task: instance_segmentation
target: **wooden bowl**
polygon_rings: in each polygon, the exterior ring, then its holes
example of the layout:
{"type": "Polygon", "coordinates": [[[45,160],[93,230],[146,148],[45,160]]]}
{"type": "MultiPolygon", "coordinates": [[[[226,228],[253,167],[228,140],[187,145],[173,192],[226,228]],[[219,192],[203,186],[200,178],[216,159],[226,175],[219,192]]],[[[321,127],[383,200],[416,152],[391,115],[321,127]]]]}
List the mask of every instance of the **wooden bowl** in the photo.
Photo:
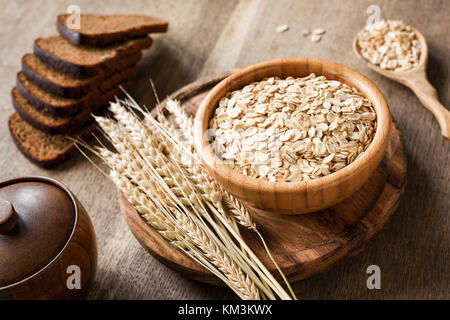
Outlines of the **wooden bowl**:
{"type": "Polygon", "coordinates": [[[381,161],[387,146],[390,134],[391,118],[388,105],[382,93],[370,80],[354,70],[339,64],[323,60],[306,58],[294,58],[273,60],[248,67],[233,74],[216,85],[203,100],[196,115],[194,125],[194,139],[196,149],[203,163],[209,172],[219,183],[224,189],[251,207],[282,214],[302,214],[321,210],[333,206],[351,195],[361,187],[373,173],[381,161]],[[373,141],[363,155],[346,167],[330,175],[313,180],[298,182],[272,182],[246,176],[228,166],[217,157],[212,149],[206,132],[209,128],[209,122],[221,98],[228,92],[239,89],[252,82],[261,80],[266,77],[277,76],[283,78],[290,76],[295,77],[304,77],[311,73],[324,76],[329,79],[340,81],[356,88],[367,98],[372,102],[377,115],[377,128],[373,141]]]}
{"type": "Polygon", "coordinates": [[[97,249],[95,232],[90,219],[86,211],[78,200],[67,187],[55,180],[43,177],[25,177],[6,181],[0,184],[0,299],[81,299],[86,297],[95,276],[97,265],[97,249]]]}

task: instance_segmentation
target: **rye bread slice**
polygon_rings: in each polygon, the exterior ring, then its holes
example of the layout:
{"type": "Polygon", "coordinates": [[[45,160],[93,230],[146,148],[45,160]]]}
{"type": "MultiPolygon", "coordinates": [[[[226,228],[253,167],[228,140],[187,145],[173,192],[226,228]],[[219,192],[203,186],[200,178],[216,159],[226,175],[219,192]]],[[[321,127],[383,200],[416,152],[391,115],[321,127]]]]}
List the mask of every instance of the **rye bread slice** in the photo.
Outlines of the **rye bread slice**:
{"type": "Polygon", "coordinates": [[[62,117],[54,116],[45,111],[38,111],[20,94],[16,88],[13,88],[11,92],[12,100],[14,108],[21,118],[34,127],[42,131],[53,134],[59,134],[68,132],[74,128],[72,127],[78,126],[88,118],[91,110],[87,108],[76,114],[71,117],[62,117]]]}
{"type": "Polygon", "coordinates": [[[168,22],[158,18],[147,15],[140,15],[136,14],[128,15],[120,14],[106,15],[84,14],[80,14],[80,28],[77,29],[71,28],[72,19],[70,14],[62,14],[57,17],[57,28],[62,37],[73,44],[78,45],[88,45],[99,46],[122,42],[128,39],[146,35],[146,34],[158,32],[166,32],[168,28],[168,22]]]}
{"type": "Polygon", "coordinates": [[[83,95],[92,90],[98,85],[103,78],[110,76],[120,70],[126,69],[138,63],[143,54],[139,51],[131,55],[123,58],[122,58],[118,64],[104,73],[89,77],[87,76],[75,76],[59,71],[47,64],[31,53],[24,55],[22,59],[22,71],[26,78],[42,89],[47,91],[55,95],[71,98],[83,95]]]}
{"type": "Polygon", "coordinates": [[[121,58],[130,54],[130,53],[150,47],[153,40],[149,37],[145,37],[129,40],[121,44],[108,46],[104,48],[88,46],[77,46],[70,43],[58,35],[45,38],[39,38],[35,40],[34,47],[34,53],[37,57],[57,70],[74,75],[89,76],[95,75],[103,70],[107,70],[113,67],[121,58]]]}
{"type": "MultiPolygon", "coordinates": [[[[76,151],[75,143],[71,140],[66,137],[68,136],[86,140],[96,128],[97,124],[93,119],[89,118],[82,127],[70,132],[70,134],[50,134],[37,129],[22,119],[18,113],[14,113],[10,118],[8,123],[11,136],[18,149],[24,154],[24,156],[34,163],[42,167],[47,168],[56,166],[69,159],[76,151]]],[[[105,100],[105,104],[101,106],[98,110],[92,113],[97,115],[101,115],[107,112],[108,105],[105,100]]],[[[133,82],[130,81],[123,85],[126,88],[131,88],[133,82]]],[[[120,97],[124,95],[122,91],[116,95],[120,97]]]]}
{"type": "Polygon", "coordinates": [[[19,72],[17,76],[16,86],[21,95],[28,100],[30,104],[34,105],[39,110],[44,110],[47,112],[56,116],[69,116],[90,105],[95,97],[99,93],[95,89],[90,91],[89,93],[78,98],[69,98],[57,96],[46,91],[35,85],[33,82],[29,81],[23,73],[19,72]]]}
{"type": "MultiPolygon", "coordinates": [[[[51,135],[36,129],[25,121],[15,112],[10,118],[8,123],[11,136],[17,147],[29,160],[42,167],[51,167],[59,164],[66,160],[75,153],[76,149],[74,142],[66,137],[65,135],[51,135]]],[[[91,133],[95,130],[96,126],[95,121],[91,120],[86,125],[77,132],[74,132],[71,136],[83,139],[87,139],[91,133]]]]}
{"type": "MultiPolygon", "coordinates": [[[[32,105],[20,94],[16,88],[13,88],[11,93],[13,105],[17,113],[27,122],[34,127],[47,133],[54,134],[61,134],[70,132],[83,125],[89,118],[91,113],[95,112],[105,104],[116,96],[122,96],[123,93],[117,83],[101,96],[98,96],[94,103],[94,100],[91,106],[83,109],[77,113],[70,117],[61,117],[52,115],[45,111],[38,110],[32,105]]],[[[133,83],[133,79],[137,69],[136,67],[124,80],[118,83],[126,90],[131,90],[133,83]]]]}
{"type": "Polygon", "coordinates": [[[116,85],[126,78],[132,73],[133,78],[137,71],[137,67],[135,64],[134,66],[116,73],[99,81],[97,85],[88,93],[82,96],[71,98],[63,97],[55,95],[37,86],[32,82],[20,71],[17,75],[17,89],[23,97],[27,99],[29,103],[35,106],[39,110],[44,110],[47,112],[56,116],[69,116],[78,112],[82,109],[91,104],[94,99],[102,93],[108,90],[113,86],[116,85]]]}

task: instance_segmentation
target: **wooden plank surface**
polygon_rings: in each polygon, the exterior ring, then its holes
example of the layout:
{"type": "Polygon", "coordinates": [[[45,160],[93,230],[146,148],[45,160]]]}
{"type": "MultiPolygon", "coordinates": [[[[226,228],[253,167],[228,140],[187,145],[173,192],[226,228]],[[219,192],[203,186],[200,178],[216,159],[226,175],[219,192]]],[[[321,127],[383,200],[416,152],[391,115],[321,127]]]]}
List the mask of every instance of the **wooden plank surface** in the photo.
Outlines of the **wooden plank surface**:
{"type": "Polygon", "coordinates": [[[449,0],[411,1],[325,1],[285,0],[276,2],[268,0],[245,0],[201,1],[197,0],[151,1],[130,1],[125,5],[123,1],[61,1],[1,0],[0,23],[0,122],[0,180],[27,175],[44,175],[58,179],[69,187],[85,206],[93,221],[97,234],[99,249],[99,268],[97,278],[90,295],[91,299],[210,299],[235,298],[229,290],[201,284],[187,279],[156,261],[135,240],[120,214],[114,186],[82,158],[78,156],[56,170],[43,170],[28,162],[15,147],[8,133],[7,120],[12,111],[10,91],[14,84],[16,72],[20,70],[20,56],[31,51],[34,38],[56,33],[55,18],[57,14],[65,11],[68,5],[78,4],[83,12],[102,13],[146,13],[170,20],[169,34],[156,37],[155,45],[144,55],[132,95],[141,103],[152,106],[155,102],[147,79],[152,78],[161,97],[198,78],[269,59],[284,57],[313,57],[331,60],[354,68],[369,77],[385,93],[393,115],[404,135],[408,162],[408,180],[405,194],[397,212],[384,229],[361,254],[324,273],[300,282],[294,286],[298,296],[304,299],[404,299],[449,299],[450,231],[449,218],[450,200],[449,143],[442,139],[437,123],[408,89],[376,74],[359,62],[352,52],[351,43],[355,34],[365,23],[368,17],[366,10],[369,5],[378,4],[383,18],[404,19],[423,33],[428,41],[430,49],[429,74],[431,83],[437,87],[441,103],[450,106],[450,55],[449,17],[450,4],[449,0]],[[374,264],[380,266],[382,290],[367,290],[366,285],[366,267],[374,264]],[[327,31],[321,42],[315,44],[300,35],[304,28],[324,27],[327,31]],[[287,24],[291,29],[281,34],[274,32],[278,24],[287,24]]]}

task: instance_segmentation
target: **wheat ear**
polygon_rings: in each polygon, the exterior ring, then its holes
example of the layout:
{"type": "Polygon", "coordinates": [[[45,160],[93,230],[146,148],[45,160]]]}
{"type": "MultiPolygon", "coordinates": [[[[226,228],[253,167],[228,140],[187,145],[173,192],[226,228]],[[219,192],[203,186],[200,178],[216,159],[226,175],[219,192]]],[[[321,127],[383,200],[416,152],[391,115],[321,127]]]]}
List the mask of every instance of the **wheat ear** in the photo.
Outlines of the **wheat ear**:
{"type": "MultiPolygon", "coordinates": [[[[119,127],[109,119],[105,119],[99,118],[99,122],[103,122],[101,125],[105,131],[110,131],[108,135],[115,146],[119,151],[127,155],[126,151],[131,149],[130,142],[128,142],[123,138],[124,132],[124,127],[119,127]]],[[[141,152],[142,147],[147,150],[151,150],[151,148],[159,144],[152,142],[150,147],[142,145],[142,141],[146,141],[150,135],[148,131],[145,131],[145,128],[142,127],[137,119],[133,115],[129,122],[134,128],[141,127],[140,130],[136,130],[128,132],[128,135],[138,143],[138,148],[132,150],[132,153],[141,152]],[[130,122],[134,120],[134,123],[130,122]],[[141,140],[138,139],[141,138],[141,140]]],[[[147,163],[152,166],[157,166],[155,170],[160,170],[165,167],[160,165],[162,164],[154,161],[147,163]]],[[[162,150],[157,148],[151,155],[162,155],[162,150]]],[[[185,188],[180,188],[180,193],[187,195],[189,191],[185,188]]],[[[137,170],[143,170],[142,164],[141,162],[140,166],[136,166],[137,170]]],[[[122,121],[122,122],[128,120],[125,118],[115,117],[120,118],[119,122],[122,121]]],[[[173,182],[171,185],[172,191],[175,187],[173,182]]],[[[186,199],[188,203],[194,201],[191,199],[186,199]]],[[[176,168],[172,168],[172,172],[176,172],[176,168]]],[[[165,163],[161,163],[166,166],[171,162],[165,163]]],[[[279,292],[282,292],[282,288],[278,287],[279,292]]],[[[127,159],[127,162],[131,163],[130,159],[127,159]]],[[[288,298],[283,293],[282,296],[288,298]]],[[[272,284],[276,286],[276,282],[272,284]]],[[[174,179],[178,184],[177,179],[174,179]]],[[[180,194],[176,195],[180,197],[180,194]]],[[[166,173],[163,171],[164,175],[166,173]]]]}
{"type": "MultiPolygon", "coordinates": [[[[142,190],[137,189],[135,185],[134,185],[117,170],[113,169],[110,173],[110,178],[123,193],[126,198],[134,207],[158,233],[168,240],[171,245],[187,249],[185,241],[178,236],[172,223],[164,219],[164,216],[161,212],[147,196],[142,190]]],[[[115,165],[113,162],[108,162],[108,165],[115,165]]],[[[107,160],[111,161],[111,159],[107,160]]]]}
{"type": "MultiPolygon", "coordinates": [[[[241,202],[218,185],[205,169],[201,168],[197,160],[192,156],[193,161],[192,166],[199,177],[199,179],[203,179],[204,183],[214,189],[216,193],[222,193],[223,197],[222,198],[227,207],[239,224],[243,225],[245,227],[256,231],[257,229],[256,225],[250,215],[248,210],[241,202]]],[[[171,112],[175,117],[175,121],[184,135],[185,132],[186,134],[185,140],[190,143],[189,147],[192,151],[194,149],[193,140],[193,118],[187,114],[180,102],[169,99],[168,100],[166,105],[169,112],[171,112]]],[[[183,150],[178,149],[178,153],[183,154],[183,150]]]]}
{"type": "MultiPolygon", "coordinates": [[[[188,137],[192,137],[193,127],[192,118],[187,114],[179,103],[169,99],[168,104],[170,103],[172,112],[177,115],[179,129],[183,134],[186,133],[186,140],[190,143],[186,148],[182,146],[180,141],[174,136],[169,139],[167,137],[174,129],[173,125],[166,119],[164,129],[168,125],[170,126],[167,132],[162,134],[166,139],[166,145],[174,156],[174,158],[183,159],[180,163],[192,174],[192,179],[197,181],[207,187],[209,192],[218,195],[222,195],[222,199],[228,207],[229,211],[240,224],[249,229],[257,230],[256,225],[252,219],[248,211],[242,203],[226,191],[219,185],[215,181],[203,167],[198,159],[193,153],[190,153],[186,150],[193,150],[193,140],[188,137]],[[189,158],[189,162],[185,161],[189,158]]],[[[163,130],[155,121],[152,116],[146,113],[147,123],[151,124],[153,128],[163,130]]]]}
{"type": "MultiPolygon", "coordinates": [[[[155,128],[152,130],[141,123],[134,114],[118,103],[111,103],[110,109],[114,114],[115,117],[130,136],[137,148],[143,148],[144,156],[150,159],[155,157],[158,152],[162,151],[162,148],[157,148],[162,145],[155,136],[157,136],[158,129],[155,128]],[[157,150],[153,150],[156,146],[157,150]]],[[[215,183],[212,179],[207,180],[207,175],[205,178],[205,172],[197,172],[195,165],[190,158],[170,147],[171,145],[163,135],[159,138],[164,140],[168,153],[172,152],[176,152],[176,156],[180,157],[180,163],[187,172],[189,177],[194,183],[196,187],[200,192],[202,198],[213,203],[219,210],[225,214],[222,205],[222,193],[214,187],[215,183]]],[[[179,160],[172,155],[171,158],[175,160],[179,160]]]]}
{"type": "MultiPolygon", "coordinates": [[[[259,294],[257,289],[253,282],[243,273],[241,269],[237,266],[209,240],[202,230],[197,227],[186,216],[175,210],[171,210],[177,219],[176,223],[178,227],[184,230],[188,238],[180,236],[179,230],[173,229],[168,231],[163,229],[163,231],[156,229],[162,225],[158,224],[153,225],[158,232],[173,245],[181,249],[192,256],[200,258],[200,253],[194,247],[187,245],[187,242],[193,242],[205,255],[211,262],[211,266],[206,260],[202,259],[202,263],[207,263],[211,270],[213,265],[226,276],[221,278],[242,298],[255,300],[259,299],[259,294]]],[[[160,211],[148,197],[136,190],[136,187],[126,178],[116,171],[112,170],[110,176],[113,181],[124,193],[126,197],[135,207],[141,213],[146,213],[151,216],[156,211],[160,211]]]]}
{"type": "MultiPolygon", "coordinates": [[[[153,190],[152,196],[171,208],[173,212],[177,212],[174,206],[175,204],[187,206],[193,206],[194,197],[188,199],[184,196],[191,190],[184,188],[180,185],[181,181],[175,182],[174,173],[167,173],[167,164],[156,160],[149,164],[154,168],[154,173],[159,175],[170,188],[171,199],[167,199],[167,190],[159,190],[155,188],[155,184],[150,183],[145,186],[144,182],[152,177],[141,176],[144,169],[137,159],[133,158],[132,153],[128,148],[132,147],[126,144],[124,137],[119,137],[120,128],[108,119],[97,117],[96,119],[99,123],[101,127],[110,138],[114,145],[121,152],[120,156],[124,158],[125,165],[119,165],[115,164],[115,168],[122,168],[122,173],[135,181],[135,183],[140,184],[146,192],[153,190]]],[[[236,264],[236,263],[211,243],[205,243],[205,235],[200,233],[200,229],[193,229],[192,225],[186,224],[187,220],[180,221],[175,221],[179,226],[185,229],[193,240],[196,246],[201,249],[218,269],[223,272],[230,281],[232,288],[236,289],[246,299],[258,299],[258,292],[255,285],[242,271],[236,264]]],[[[131,200],[141,210],[145,209],[140,205],[142,202],[135,202],[138,198],[136,193],[132,194],[127,193],[127,198],[131,200]]],[[[104,150],[99,150],[105,160],[113,161],[118,158],[109,154],[104,150]]],[[[128,192],[130,189],[130,183],[126,184],[125,179],[122,179],[121,190],[125,185],[128,192]]],[[[151,208],[143,211],[148,214],[150,210],[154,210],[155,206],[148,206],[151,208]]],[[[177,219],[179,220],[182,216],[178,214],[177,219]]],[[[117,173],[114,178],[117,180],[117,173]]],[[[175,171],[176,168],[171,168],[175,171]]],[[[196,206],[198,211],[199,206],[196,206]]]]}
{"type": "Polygon", "coordinates": [[[253,281],[242,272],[241,268],[212,242],[201,229],[196,226],[189,218],[177,211],[176,214],[177,219],[186,231],[188,235],[192,240],[199,247],[218,269],[224,273],[231,282],[234,287],[245,294],[245,299],[250,299],[252,300],[259,299],[259,293],[253,281]]]}
{"type": "MultiPolygon", "coordinates": [[[[195,204],[198,208],[199,202],[191,193],[185,193],[190,195],[190,199],[183,197],[183,194],[171,175],[166,164],[162,150],[162,146],[156,140],[148,139],[153,143],[148,143],[147,139],[142,139],[141,144],[137,146],[133,144],[133,140],[126,134],[126,130],[113,121],[113,120],[102,117],[95,117],[96,120],[100,127],[106,134],[116,149],[120,152],[122,157],[126,160],[127,165],[131,167],[129,172],[135,172],[135,174],[142,174],[147,170],[144,165],[150,165],[155,168],[159,175],[164,178],[166,183],[170,185],[173,189],[172,191],[178,195],[185,205],[195,204]]],[[[186,184],[182,180],[182,179],[178,174],[178,178],[182,185],[186,188],[186,184]]],[[[176,168],[169,164],[174,172],[176,172],[176,168]]]]}
{"type": "MultiPolygon", "coordinates": [[[[283,272],[274,258],[261,234],[257,229],[256,225],[250,215],[249,211],[240,201],[217,185],[217,188],[222,189],[224,195],[223,200],[229,211],[240,224],[247,228],[254,230],[258,235],[264,246],[267,253],[285,282],[292,296],[296,297],[294,292],[283,272]]],[[[175,121],[179,127],[187,143],[191,143],[189,148],[194,151],[193,134],[193,120],[191,116],[189,116],[180,102],[168,99],[166,106],[169,112],[171,112],[175,117],[175,121]]]]}

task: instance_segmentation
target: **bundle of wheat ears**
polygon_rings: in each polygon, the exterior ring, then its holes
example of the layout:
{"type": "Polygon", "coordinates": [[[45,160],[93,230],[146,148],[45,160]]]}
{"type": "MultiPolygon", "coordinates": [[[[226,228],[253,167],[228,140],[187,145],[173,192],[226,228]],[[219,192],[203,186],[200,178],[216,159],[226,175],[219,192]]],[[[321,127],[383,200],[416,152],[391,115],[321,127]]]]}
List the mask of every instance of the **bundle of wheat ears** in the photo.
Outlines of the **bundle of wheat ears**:
{"type": "Polygon", "coordinates": [[[79,140],[80,150],[89,158],[80,146],[86,148],[104,161],[110,169],[107,174],[98,166],[120,189],[127,199],[147,222],[151,226],[172,245],[199,263],[220,279],[242,299],[296,299],[291,287],[270,252],[261,234],[246,208],[239,201],[217,184],[204,168],[194,151],[193,140],[193,119],[179,102],[170,100],[166,103],[166,109],[172,116],[170,121],[161,111],[155,118],[138,104],[129,96],[124,100],[117,100],[110,104],[111,117],[95,117],[103,134],[116,150],[110,150],[97,138],[98,144],[91,146],[79,140]],[[238,225],[256,232],[265,248],[267,253],[282,277],[289,292],[285,290],[251,249],[247,245],[240,234],[238,225]]]}

